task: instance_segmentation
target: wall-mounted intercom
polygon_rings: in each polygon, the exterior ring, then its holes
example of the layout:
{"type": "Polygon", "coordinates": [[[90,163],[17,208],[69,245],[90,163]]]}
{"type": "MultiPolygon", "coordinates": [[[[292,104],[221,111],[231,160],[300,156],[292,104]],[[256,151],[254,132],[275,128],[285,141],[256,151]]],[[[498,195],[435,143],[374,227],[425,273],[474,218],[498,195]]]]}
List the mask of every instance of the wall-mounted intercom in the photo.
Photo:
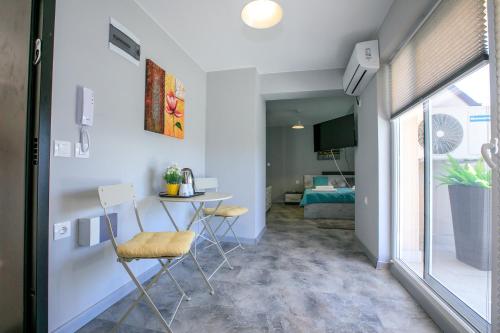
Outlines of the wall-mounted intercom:
{"type": "Polygon", "coordinates": [[[89,126],[93,126],[94,108],[94,93],[91,89],[84,87],[79,86],[78,89],[78,118],[77,120],[80,125],[89,126]]]}
{"type": "Polygon", "coordinates": [[[94,113],[94,92],[90,89],[86,87],[79,86],[77,90],[77,123],[81,125],[80,132],[80,142],[75,144],[75,156],[78,158],[89,158],[90,140],[90,136],[87,128],[93,125],[94,113]]]}

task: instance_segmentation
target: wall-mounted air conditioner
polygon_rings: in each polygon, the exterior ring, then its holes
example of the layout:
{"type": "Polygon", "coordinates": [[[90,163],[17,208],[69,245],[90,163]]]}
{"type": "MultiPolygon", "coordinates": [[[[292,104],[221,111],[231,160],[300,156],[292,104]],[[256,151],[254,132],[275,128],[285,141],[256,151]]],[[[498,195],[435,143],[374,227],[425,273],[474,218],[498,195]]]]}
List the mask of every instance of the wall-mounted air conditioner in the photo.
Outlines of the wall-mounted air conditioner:
{"type": "Polygon", "coordinates": [[[344,92],[348,95],[359,96],[367,85],[371,79],[378,70],[380,66],[379,59],[378,40],[374,40],[357,43],[346,68],[343,79],[343,86],[344,92]]]}

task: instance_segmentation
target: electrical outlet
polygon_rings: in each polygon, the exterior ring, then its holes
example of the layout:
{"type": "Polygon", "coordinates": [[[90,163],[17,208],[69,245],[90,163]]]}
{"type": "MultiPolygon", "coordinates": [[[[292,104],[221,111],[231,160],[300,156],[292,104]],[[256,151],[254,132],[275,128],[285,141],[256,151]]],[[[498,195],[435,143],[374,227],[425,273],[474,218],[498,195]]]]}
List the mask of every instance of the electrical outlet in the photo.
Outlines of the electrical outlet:
{"type": "Polygon", "coordinates": [[[88,148],[87,151],[83,152],[81,147],[81,143],[80,142],[76,142],[78,143],[75,143],[75,157],[78,158],[89,158],[89,154],[90,152],[88,148]]]}
{"type": "Polygon", "coordinates": [[[295,184],[298,185],[300,184],[300,181],[299,180],[295,180],[295,184]]]}
{"type": "Polygon", "coordinates": [[[364,198],[364,203],[366,207],[368,204],[368,198],[366,195],[364,198]]]}
{"type": "Polygon", "coordinates": [[[71,234],[71,224],[70,220],[65,222],[57,223],[53,225],[54,240],[58,240],[60,239],[69,237],[71,234]]]}

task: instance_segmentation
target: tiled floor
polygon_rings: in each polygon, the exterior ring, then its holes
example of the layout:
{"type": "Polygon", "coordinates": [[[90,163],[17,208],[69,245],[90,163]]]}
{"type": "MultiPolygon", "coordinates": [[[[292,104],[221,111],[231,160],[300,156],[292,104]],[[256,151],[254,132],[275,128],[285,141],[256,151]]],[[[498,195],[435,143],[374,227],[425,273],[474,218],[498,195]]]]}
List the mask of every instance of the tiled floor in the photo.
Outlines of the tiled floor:
{"type": "MultiPolygon", "coordinates": [[[[315,221],[302,220],[302,211],[299,207],[274,205],[268,216],[267,231],[258,245],[234,252],[230,258],[235,270],[222,269],[212,280],[217,293],[211,297],[189,261],[174,268],[174,274],[193,299],[183,303],[172,325],[173,332],[308,332],[438,332],[436,326],[410,296],[386,270],[375,270],[354,241],[354,230],[321,229],[315,221]]],[[[162,330],[160,324],[145,303],[141,303],[120,328],[120,332],[154,332],[162,330]]],[[[109,331],[135,297],[133,293],[113,306],[83,328],[80,332],[98,332],[109,331]]],[[[168,316],[175,293],[167,277],[163,277],[158,285],[151,290],[152,296],[164,314],[168,316]]],[[[199,257],[205,267],[214,267],[217,263],[211,258],[217,258],[211,248],[199,257]]]]}

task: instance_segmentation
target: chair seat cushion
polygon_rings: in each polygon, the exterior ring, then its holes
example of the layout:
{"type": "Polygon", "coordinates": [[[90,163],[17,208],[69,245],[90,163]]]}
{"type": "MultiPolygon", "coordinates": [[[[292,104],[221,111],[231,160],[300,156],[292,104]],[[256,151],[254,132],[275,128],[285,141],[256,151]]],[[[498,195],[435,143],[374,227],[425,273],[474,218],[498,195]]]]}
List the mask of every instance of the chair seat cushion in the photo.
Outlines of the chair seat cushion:
{"type": "Polygon", "coordinates": [[[117,246],[118,255],[123,258],[172,258],[179,257],[189,252],[192,243],[195,236],[195,233],[191,231],[184,231],[180,232],[142,232],[137,234],[130,240],[117,246]]]}
{"type": "Polygon", "coordinates": [[[236,206],[229,206],[221,205],[217,211],[215,212],[215,208],[205,208],[203,212],[207,215],[212,215],[215,213],[216,216],[229,217],[233,217],[240,216],[248,212],[248,209],[244,207],[236,206]]]}

